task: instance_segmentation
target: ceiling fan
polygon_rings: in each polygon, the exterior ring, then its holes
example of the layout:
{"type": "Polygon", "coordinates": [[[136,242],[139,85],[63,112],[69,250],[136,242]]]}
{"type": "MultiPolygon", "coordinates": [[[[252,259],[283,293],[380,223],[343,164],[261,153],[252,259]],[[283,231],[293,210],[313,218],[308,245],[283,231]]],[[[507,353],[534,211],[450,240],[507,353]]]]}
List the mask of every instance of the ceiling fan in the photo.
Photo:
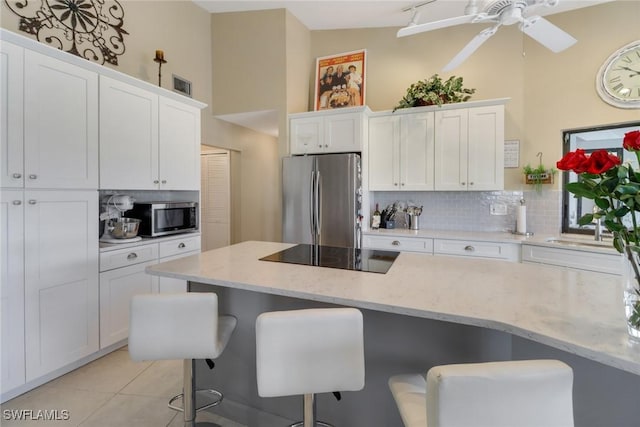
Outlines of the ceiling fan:
{"type": "MultiPolygon", "coordinates": [[[[471,55],[487,40],[496,33],[500,26],[518,24],[520,30],[547,48],[556,53],[564,50],[573,45],[577,40],[569,34],[540,16],[529,14],[540,7],[555,7],[561,0],[482,0],[482,8],[478,7],[479,0],[470,0],[465,8],[464,15],[437,21],[420,24],[415,23],[418,14],[415,8],[409,9],[415,11],[411,23],[398,31],[397,37],[403,37],[437,29],[469,23],[494,23],[495,25],[485,29],[476,36],[444,67],[442,71],[450,71],[457,67],[471,55]]],[[[429,3],[422,3],[419,7],[429,3]]]]}

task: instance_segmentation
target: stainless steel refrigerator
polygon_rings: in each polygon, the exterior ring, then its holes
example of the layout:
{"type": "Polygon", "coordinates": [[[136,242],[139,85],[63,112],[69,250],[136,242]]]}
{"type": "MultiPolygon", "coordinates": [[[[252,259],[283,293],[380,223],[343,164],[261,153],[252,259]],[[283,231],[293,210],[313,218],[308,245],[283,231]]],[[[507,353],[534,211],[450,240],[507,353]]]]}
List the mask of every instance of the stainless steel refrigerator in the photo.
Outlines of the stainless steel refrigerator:
{"type": "Polygon", "coordinates": [[[301,243],[345,247],[360,248],[361,238],[359,217],[361,213],[361,160],[358,154],[347,153],[285,157],[283,161],[283,241],[289,243],[301,243]]]}

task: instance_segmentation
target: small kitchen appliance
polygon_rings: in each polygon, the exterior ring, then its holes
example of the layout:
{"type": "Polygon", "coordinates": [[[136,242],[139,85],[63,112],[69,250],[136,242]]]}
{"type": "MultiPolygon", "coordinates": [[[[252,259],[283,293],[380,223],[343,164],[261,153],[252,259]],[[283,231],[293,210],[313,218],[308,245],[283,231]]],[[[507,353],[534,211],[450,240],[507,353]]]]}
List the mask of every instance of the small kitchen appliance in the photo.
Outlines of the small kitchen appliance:
{"type": "Polygon", "coordinates": [[[139,219],[124,217],[124,212],[131,210],[134,206],[135,199],[130,196],[115,194],[108,197],[103,204],[104,211],[100,214],[101,225],[103,233],[99,241],[109,243],[126,243],[141,240],[141,237],[137,236],[140,223],[139,219]]]}
{"type": "Polygon", "coordinates": [[[197,202],[153,202],[135,203],[128,216],[141,220],[139,234],[142,236],[155,237],[198,230],[198,221],[199,215],[197,202]]]}

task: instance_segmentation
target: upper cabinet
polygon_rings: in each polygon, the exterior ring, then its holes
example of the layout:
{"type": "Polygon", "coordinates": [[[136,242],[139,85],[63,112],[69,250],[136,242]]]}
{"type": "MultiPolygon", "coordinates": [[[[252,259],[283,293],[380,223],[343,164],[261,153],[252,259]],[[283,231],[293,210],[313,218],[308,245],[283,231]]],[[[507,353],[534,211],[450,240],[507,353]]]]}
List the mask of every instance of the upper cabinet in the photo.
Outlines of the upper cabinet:
{"type": "Polygon", "coordinates": [[[434,113],[429,111],[405,114],[387,114],[369,118],[369,143],[368,147],[369,165],[369,191],[422,191],[434,189],[433,173],[434,159],[434,113]]]}
{"type": "Polygon", "coordinates": [[[3,187],[24,188],[95,189],[98,185],[98,77],[96,73],[39,53],[3,41],[0,45],[1,86],[3,95],[1,103],[2,113],[2,167],[1,178],[3,187]]]}
{"type": "Polygon", "coordinates": [[[370,110],[366,107],[356,107],[338,111],[327,111],[293,114],[289,116],[290,148],[290,154],[307,154],[353,152],[361,152],[367,135],[367,117],[370,110]]]}
{"type": "Polygon", "coordinates": [[[435,111],[435,190],[461,191],[468,190],[477,191],[500,190],[504,189],[504,105],[500,104],[471,108],[464,108],[440,111],[435,111]]]}
{"type": "Polygon", "coordinates": [[[101,75],[100,82],[100,188],[106,189],[169,190],[198,190],[200,185],[199,169],[200,123],[200,109],[181,103],[127,83],[101,75]]]}

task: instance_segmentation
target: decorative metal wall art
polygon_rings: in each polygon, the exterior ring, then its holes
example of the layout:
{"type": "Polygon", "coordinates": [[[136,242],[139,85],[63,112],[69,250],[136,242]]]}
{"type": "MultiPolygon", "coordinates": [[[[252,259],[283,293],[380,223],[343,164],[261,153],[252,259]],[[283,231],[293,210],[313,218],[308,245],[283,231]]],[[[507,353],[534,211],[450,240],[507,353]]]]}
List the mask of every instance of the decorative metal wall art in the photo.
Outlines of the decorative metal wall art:
{"type": "Polygon", "coordinates": [[[34,35],[41,42],[96,63],[118,65],[118,56],[123,54],[125,50],[123,36],[129,34],[123,27],[124,10],[118,1],[114,0],[4,0],[9,9],[20,17],[19,30],[34,35]]]}

